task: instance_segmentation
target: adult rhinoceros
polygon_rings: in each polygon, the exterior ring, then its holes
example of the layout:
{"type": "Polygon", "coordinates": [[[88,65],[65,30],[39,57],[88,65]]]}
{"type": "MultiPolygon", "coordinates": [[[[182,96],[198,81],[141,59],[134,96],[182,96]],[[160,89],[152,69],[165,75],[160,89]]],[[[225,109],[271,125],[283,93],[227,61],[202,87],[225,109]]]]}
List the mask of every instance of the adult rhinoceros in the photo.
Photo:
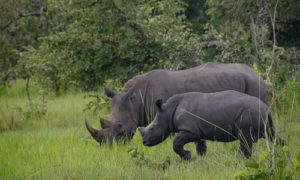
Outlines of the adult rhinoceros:
{"type": "MultiPolygon", "coordinates": [[[[136,76],[126,83],[124,88],[121,92],[116,93],[106,87],[104,88],[107,96],[112,98],[112,109],[109,120],[100,119],[103,130],[97,130],[93,128],[85,121],[88,130],[94,139],[100,143],[107,140],[112,143],[113,139],[117,141],[124,136],[132,137],[135,131],[138,126],[146,126],[151,122],[154,117],[156,110],[155,102],[160,98],[164,102],[170,97],[175,94],[190,92],[217,92],[227,90],[233,90],[248,94],[259,98],[265,103],[267,104],[268,98],[268,93],[267,88],[262,78],[252,69],[246,65],[242,64],[227,64],[211,62],[190,69],[178,71],[158,70],[154,70],[142,75],[136,76]]],[[[196,144],[205,149],[205,143],[201,144],[196,144]]]]}

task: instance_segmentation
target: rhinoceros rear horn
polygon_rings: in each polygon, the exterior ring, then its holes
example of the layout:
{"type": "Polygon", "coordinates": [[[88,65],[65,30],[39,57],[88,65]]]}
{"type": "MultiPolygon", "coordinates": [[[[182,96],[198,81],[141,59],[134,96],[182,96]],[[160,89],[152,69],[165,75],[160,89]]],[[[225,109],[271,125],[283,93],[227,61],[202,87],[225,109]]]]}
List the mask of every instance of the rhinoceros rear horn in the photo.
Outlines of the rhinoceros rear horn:
{"type": "Polygon", "coordinates": [[[105,85],[104,86],[104,90],[107,96],[111,98],[112,98],[117,94],[115,92],[111,90],[105,85]]]}
{"type": "Polygon", "coordinates": [[[138,129],[143,137],[144,134],[144,129],[146,128],[142,127],[138,127],[138,129]]]}
{"type": "Polygon", "coordinates": [[[90,133],[93,138],[97,140],[98,130],[95,129],[91,127],[88,123],[86,119],[85,120],[85,124],[87,129],[90,133]]]}
{"type": "Polygon", "coordinates": [[[102,118],[100,118],[100,123],[102,128],[109,128],[111,125],[112,124],[111,121],[106,120],[102,118]]]}

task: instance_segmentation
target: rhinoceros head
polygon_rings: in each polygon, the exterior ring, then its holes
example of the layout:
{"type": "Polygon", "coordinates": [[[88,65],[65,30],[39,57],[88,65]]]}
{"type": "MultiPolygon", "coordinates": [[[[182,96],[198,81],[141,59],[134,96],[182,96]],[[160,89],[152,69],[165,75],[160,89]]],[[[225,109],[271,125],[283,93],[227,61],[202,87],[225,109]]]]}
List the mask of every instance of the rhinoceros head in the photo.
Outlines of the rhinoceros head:
{"type": "Polygon", "coordinates": [[[140,132],[143,138],[143,144],[146,146],[153,146],[158,144],[165,140],[169,135],[170,134],[169,123],[169,116],[170,118],[168,111],[162,104],[162,100],[157,100],[156,102],[157,110],[158,110],[152,123],[151,123],[146,127],[139,127],[138,129],[140,132]]]}
{"type": "Polygon", "coordinates": [[[86,121],[86,126],[88,130],[94,139],[100,143],[107,140],[111,141],[114,140],[118,141],[120,139],[125,136],[130,138],[132,138],[138,124],[137,122],[139,117],[140,99],[137,93],[136,94],[133,87],[128,90],[129,91],[124,92],[116,93],[111,90],[105,86],[104,88],[105,92],[108,97],[112,98],[112,110],[110,115],[109,120],[100,119],[100,122],[103,129],[101,130],[97,130],[90,127],[86,121]]]}

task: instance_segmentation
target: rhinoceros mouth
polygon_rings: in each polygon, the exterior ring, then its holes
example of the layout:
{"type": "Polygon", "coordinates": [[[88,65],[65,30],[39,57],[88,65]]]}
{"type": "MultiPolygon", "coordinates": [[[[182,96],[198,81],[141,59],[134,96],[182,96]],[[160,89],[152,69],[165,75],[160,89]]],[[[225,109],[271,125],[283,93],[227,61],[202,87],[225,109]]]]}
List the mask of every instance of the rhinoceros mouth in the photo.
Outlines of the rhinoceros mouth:
{"type": "Polygon", "coordinates": [[[144,142],[146,143],[142,143],[146,146],[150,146],[149,147],[157,145],[154,143],[148,142],[144,142]]]}
{"type": "Polygon", "coordinates": [[[126,143],[126,141],[132,139],[134,135],[135,134],[131,132],[129,133],[121,132],[123,133],[119,133],[119,134],[115,136],[115,140],[118,144],[120,141],[126,143]]]}
{"type": "Polygon", "coordinates": [[[118,142],[122,139],[123,141],[124,137],[123,133],[121,133],[116,136],[115,137],[115,141],[118,142]]]}
{"type": "Polygon", "coordinates": [[[143,145],[148,146],[153,146],[157,144],[153,142],[155,141],[153,141],[149,139],[147,140],[143,140],[143,145]]]}
{"type": "Polygon", "coordinates": [[[150,146],[150,143],[148,142],[143,142],[143,145],[148,146],[150,146]]]}

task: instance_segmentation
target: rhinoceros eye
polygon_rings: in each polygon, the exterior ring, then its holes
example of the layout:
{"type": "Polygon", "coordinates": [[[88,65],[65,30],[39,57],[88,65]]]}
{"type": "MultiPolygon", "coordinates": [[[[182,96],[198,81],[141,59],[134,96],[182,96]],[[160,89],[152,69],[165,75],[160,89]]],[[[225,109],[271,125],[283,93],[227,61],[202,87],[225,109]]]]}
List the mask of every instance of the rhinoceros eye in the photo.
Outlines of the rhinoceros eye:
{"type": "Polygon", "coordinates": [[[149,129],[152,131],[155,129],[152,127],[149,129]]]}
{"type": "Polygon", "coordinates": [[[121,128],[122,126],[122,124],[120,123],[118,123],[118,127],[121,128]]]}
{"type": "Polygon", "coordinates": [[[132,96],[130,97],[130,101],[132,101],[136,98],[133,96],[132,96]]]}

